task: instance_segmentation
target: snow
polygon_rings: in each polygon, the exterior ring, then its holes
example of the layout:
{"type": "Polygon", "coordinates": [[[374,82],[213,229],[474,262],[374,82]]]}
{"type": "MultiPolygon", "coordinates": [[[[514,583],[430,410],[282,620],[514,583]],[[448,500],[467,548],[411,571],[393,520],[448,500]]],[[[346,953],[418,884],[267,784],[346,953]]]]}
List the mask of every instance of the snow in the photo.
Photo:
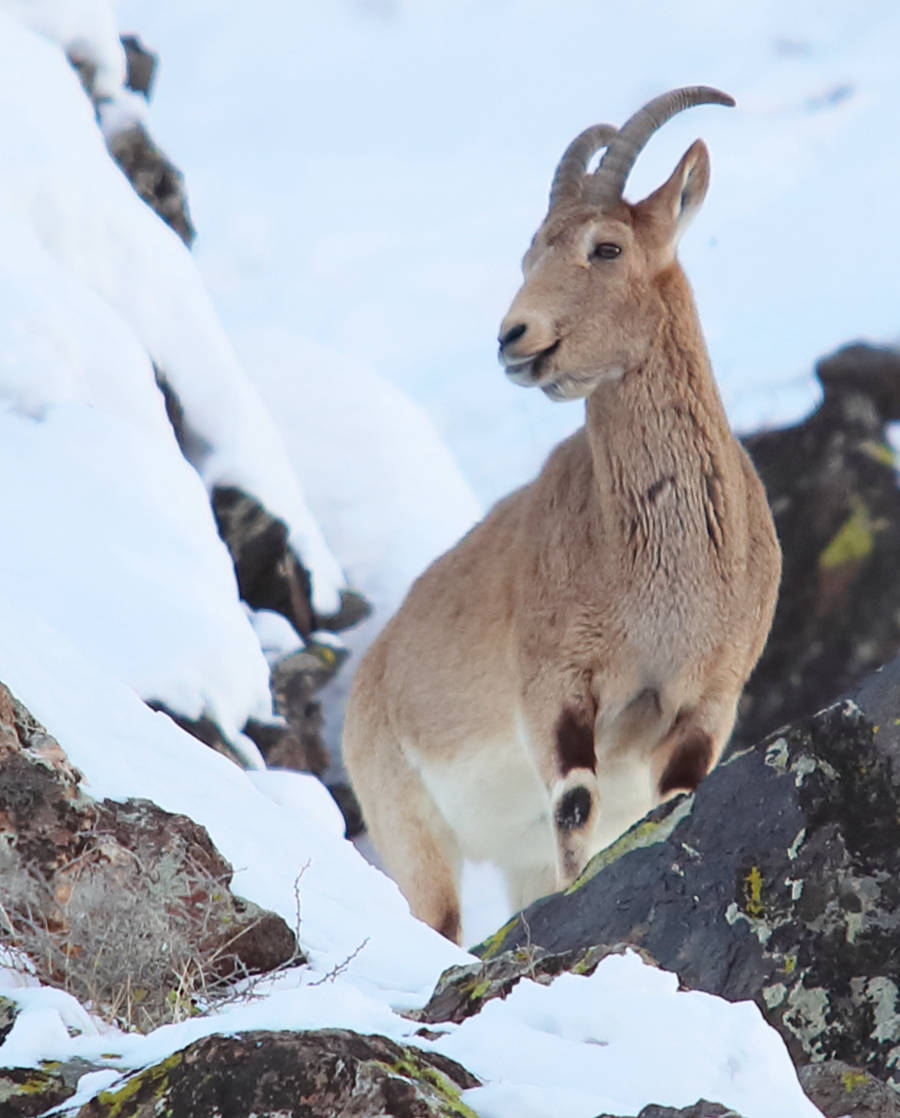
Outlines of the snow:
{"type": "MultiPolygon", "coordinates": [[[[0,192],[4,219],[14,227],[17,252],[3,261],[11,280],[22,271],[44,270],[51,285],[46,300],[65,304],[54,325],[53,352],[42,346],[40,367],[28,375],[28,392],[46,407],[58,402],[61,377],[52,360],[75,348],[79,363],[66,362],[65,389],[89,404],[123,402],[123,412],[132,412],[132,395],[146,394],[153,381],[148,353],[176,392],[206,453],[195,463],[210,490],[216,485],[242,485],[289,525],[291,541],[314,573],[314,605],[325,614],[337,609],[344,578],[308,508],[272,418],[239,365],[191,257],[177,236],[144,205],[109,157],[89,103],[81,93],[78,78],[58,48],[28,33],[0,8],[0,63],[4,67],[7,104],[0,121],[7,171],[0,192]],[[125,370],[96,357],[98,330],[75,319],[83,304],[96,319],[116,320],[111,331],[133,335],[128,350],[135,358],[125,370]],[[22,87],[38,90],[25,115],[17,107],[22,87]],[[90,329],[94,345],[82,337],[90,329]]],[[[35,342],[14,318],[8,324],[21,345],[35,342]]],[[[12,391],[21,388],[14,367],[12,391]]],[[[54,320],[45,303],[39,314],[54,320]]],[[[31,370],[15,359],[17,370],[31,370]]]]}
{"type": "MultiPolygon", "coordinates": [[[[266,661],[297,646],[283,618],[245,611],[208,506],[215,485],[241,484],[283,519],[312,576],[317,610],[331,612],[348,581],[376,603],[375,618],[344,638],[357,656],[423,566],[467,529],[486,504],[533,473],[551,446],[581,421],[580,406],[557,406],[506,384],[494,361],[494,332],[518,281],[517,262],[542,214],[552,168],[570,137],[599,117],[618,122],[660,89],[703,80],[737,96],[740,110],[699,109],[666,126],[634,171],[633,196],[653,188],[699,132],[713,151],[712,193],[682,246],[729,410],[739,428],[791,420],[816,401],[809,365],[820,352],[852,338],[895,336],[894,271],[898,242],[891,191],[896,159],[891,146],[900,14],[885,0],[853,12],[835,0],[763,1],[732,12],[711,0],[598,8],[592,0],[490,4],[362,0],[337,5],[153,3],[140,0],[0,0],[0,240],[0,472],[0,517],[7,530],[0,566],[0,678],[59,739],[95,797],[143,796],[201,822],[234,867],[236,891],[294,922],[300,889],[300,938],[311,962],[265,983],[258,999],[138,1037],[103,1028],[73,999],[0,968],[0,991],[23,1007],[0,1051],[0,1065],[82,1055],[114,1068],[83,1079],[79,1098],[211,1031],[344,1026],[440,1049],[484,1078],[466,1099],[483,1118],[633,1113],[649,1102],[685,1105],[703,1094],[753,1118],[801,1118],[819,1113],[802,1095],[783,1044],[754,1007],[678,990],[676,980],[630,956],[606,959],[592,978],[565,975],[546,988],[527,981],[436,1041],[424,1041],[399,1011],[423,1004],[443,968],[471,958],[413,919],[398,889],[345,842],[335,805],[318,782],[298,774],[242,771],[140,702],[153,697],[188,715],[210,714],[236,739],[246,717],[270,713],[266,661]],[[200,237],[196,257],[136,197],[107,154],[102,135],[146,117],[154,137],[185,172],[200,237]],[[116,29],[135,30],[164,56],[151,110],[121,89],[123,60],[116,29]],[[189,465],[175,444],[152,366],[160,368],[184,405],[199,448],[189,465]],[[97,64],[102,130],[63,52],[97,64]]],[[[345,671],[328,698],[332,741],[351,674],[345,671]]],[[[466,925],[490,921],[480,901],[466,925]]]]}
{"type": "MultiPolygon", "coordinates": [[[[0,992],[23,1007],[0,1051],[2,1066],[33,1066],[41,1059],[86,1058],[123,1070],[145,1066],[210,1033],[253,1029],[353,1028],[440,1050],[471,1068],[487,1085],[466,1093],[472,1107],[486,1118],[557,1113],[588,1118],[602,1109],[638,1108],[649,1100],[684,1105],[702,1095],[721,1099],[749,1118],[799,1118],[818,1114],[801,1093],[782,1042],[751,1005],[731,1005],[710,995],[678,992],[675,977],[645,966],[636,956],[605,959],[593,977],[563,976],[547,988],[524,980],[507,1000],[490,1002],[480,1014],[431,1043],[414,1036],[416,1026],[395,1011],[423,1004],[443,968],[472,958],[414,919],[393,883],[362,859],[344,838],[326,790],[312,778],[286,773],[247,774],[147,708],[125,687],[83,656],[68,639],[0,595],[0,677],[63,744],[70,759],[85,774],[87,792],[97,797],[148,796],[167,810],[185,812],[207,828],[215,844],[236,868],[234,890],[295,922],[294,882],[299,878],[301,943],[312,964],[278,976],[259,999],[156,1030],[146,1037],[100,1028],[69,995],[0,977],[0,992]]],[[[91,1091],[108,1085],[108,1078],[90,1078],[91,1091]]]]}

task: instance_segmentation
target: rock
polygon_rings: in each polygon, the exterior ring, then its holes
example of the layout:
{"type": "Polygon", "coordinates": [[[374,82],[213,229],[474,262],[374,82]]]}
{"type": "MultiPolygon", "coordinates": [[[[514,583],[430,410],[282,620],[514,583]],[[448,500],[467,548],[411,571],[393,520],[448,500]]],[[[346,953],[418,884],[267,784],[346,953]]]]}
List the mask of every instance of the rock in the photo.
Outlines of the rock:
{"type": "Polygon", "coordinates": [[[244,726],[244,732],[257,746],[269,767],[283,768],[312,773],[320,776],[328,766],[330,759],[321,735],[322,717],[319,703],[311,699],[306,707],[307,717],[300,725],[282,725],[251,720],[244,726]]]}
{"type": "MultiPolygon", "coordinates": [[[[256,744],[269,766],[308,771],[321,776],[329,766],[331,760],[323,735],[323,715],[316,694],[333,676],[347,658],[347,651],[309,637],[305,646],[272,663],[270,684],[275,712],[284,719],[286,726],[250,721],[245,727],[245,732],[256,744]]],[[[349,786],[338,784],[329,787],[344,816],[349,835],[357,833],[362,827],[359,806],[349,786]]]]}
{"type": "Polygon", "coordinates": [[[0,683],[0,862],[4,883],[4,915],[0,936],[13,943],[33,959],[43,980],[68,987],[82,999],[115,1003],[117,982],[148,987],[142,1006],[150,1006],[152,993],[164,1002],[173,989],[186,999],[196,987],[209,994],[233,977],[268,972],[289,962],[302,961],[294,934],[280,917],[230,893],[232,868],[215,848],[206,830],[185,816],[167,812],[147,800],[95,801],[82,790],[79,775],[57,743],[0,683]],[[78,989],[80,959],[85,959],[85,982],[98,981],[97,989],[78,989]],[[189,967],[190,979],[185,984],[184,967],[189,967]]]}
{"type": "MultiPolygon", "coordinates": [[[[156,145],[141,122],[135,120],[123,128],[104,128],[104,134],[109,152],[132,184],[136,192],[182,239],[189,248],[196,235],[191,221],[182,174],[156,145]]],[[[149,96],[157,58],[144,49],[134,37],[121,40],[126,58],[126,86],[149,96]]],[[[96,67],[92,60],[74,48],[69,53],[69,61],[76,71],[102,125],[109,98],[95,89],[96,67]]]]}
{"type": "Polygon", "coordinates": [[[157,55],[145,48],[137,36],[133,35],[123,35],[120,39],[125,52],[126,62],[126,88],[139,93],[149,100],[151,95],[158,61],[157,55]]]}
{"type": "Polygon", "coordinates": [[[315,626],[310,599],[310,576],[287,543],[287,526],[267,511],[255,497],[234,486],[218,486],[212,492],[212,506],[219,532],[233,559],[241,598],[252,608],[272,610],[284,616],[302,637],[308,637],[315,626]]]}
{"type": "Polygon", "coordinates": [[[18,1012],[18,1006],[16,1002],[0,995],[0,1046],[4,1041],[11,1030],[18,1012]]]}
{"type": "Polygon", "coordinates": [[[886,423],[900,419],[900,354],[893,350],[854,344],[821,361],[815,370],[825,395],[821,406],[803,422],[791,428],[754,434],[743,440],[766,487],[783,551],[784,565],[780,597],[768,644],[742,698],[738,723],[732,741],[734,749],[750,745],[779,726],[818,710],[900,652],[900,491],[897,486],[895,457],[887,438],[886,423]]]}
{"type": "Polygon", "coordinates": [[[178,235],[189,248],[197,235],[190,216],[183,176],[153,141],[142,124],[135,123],[127,127],[107,135],[107,146],[110,153],[132,184],[136,192],[178,235]]]}
{"type": "MultiPolygon", "coordinates": [[[[693,1105],[682,1109],[653,1105],[645,1107],[635,1118],[742,1118],[738,1113],[719,1104],[709,1102],[705,1100],[699,1100],[693,1105]]],[[[621,1118],[621,1116],[602,1114],[597,1118],[621,1118]]]]}
{"type": "Polygon", "coordinates": [[[212,882],[221,889],[228,889],[233,875],[232,868],[215,847],[206,829],[187,817],[166,812],[150,801],[130,799],[121,803],[103,800],[100,822],[104,845],[110,838],[123,849],[137,853],[143,866],[153,866],[167,860],[185,868],[174,876],[173,884],[177,895],[179,879],[184,878],[181,894],[185,904],[196,912],[197,927],[204,926],[205,937],[198,943],[203,952],[211,957],[212,972],[223,979],[237,975],[268,973],[287,962],[300,960],[295,936],[282,918],[242,898],[232,896],[227,927],[205,926],[206,892],[212,882]]]}
{"type": "Polygon", "coordinates": [[[187,419],[184,408],[177,394],[162,370],[154,362],[153,367],[155,380],[163,397],[166,413],[173,430],[178,445],[184,457],[199,471],[203,461],[212,451],[211,444],[191,426],[187,419]]]}
{"type": "MultiPolygon", "coordinates": [[[[448,968],[441,976],[427,1004],[421,1009],[405,1013],[410,1019],[429,1024],[448,1022],[458,1023],[480,1012],[486,1002],[496,997],[505,998],[523,977],[547,986],[560,974],[568,972],[586,976],[591,975],[602,960],[612,954],[622,954],[627,950],[635,950],[623,944],[613,946],[598,945],[560,953],[551,953],[542,948],[528,945],[486,959],[480,964],[461,965],[448,968]]],[[[637,949],[647,963],[655,966],[655,961],[645,952],[637,949]]]]}
{"type": "Polygon", "coordinates": [[[227,1098],[227,1114],[268,1118],[392,1118],[475,1118],[474,1112],[460,1100],[460,1091],[481,1085],[476,1078],[449,1058],[399,1045],[383,1036],[363,1036],[344,1030],[328,1029],[303,1032],[258,1031],[229,1036],[208,1036],[128,1079],[123,1085],[103,1091],[78,1111],[78,1118],[153,1118],[163,1112],[178,1115],[212,1115],[227,1098]]]}
{"type": "Polygon", "coordinates": [[[0,1068],[0,1113],[5,1118],[34,1118],[61,1104],[75,1093],[78,1079],[88,1072],[96,1070],[94,1065],[78,1058],[64,1063],[45,1061],[41,1068],[0,1068]]]}
{"type": "MultiPolygon", "coordinates": [[[[243,768],[259,766],[258,758],[251,761],[251,750],[244,749],[227,737],[217,722],[204,715],[197,719],[189,718],[175,711],[166,704],[158,700],[150,698],[145,700],[146,704],[151,709],[168,717],[187,733],[243,768]]],[[[257,738],[252,734],[247,734],[255,743],[257,738]]]]}
{"type": "Polygon", "coordinates": [[[341,632],[358,624],[370,616],[372,611],[371,605],[365,597],[357,591],[343,587],[339,592],[340,605],[336,613],[330,614],[317,614],[317,627],[332,632],[341,632]]]}
{"type": "Polygon", "coordinates": [[[310,638],[304,647],[276,661],[271,668],[271,687],[274,709],[287,723],[288,733],[270,741],[256,740],[269,765],[294,768],[300,767],[321,774],[331,760],[323,738],[323,718],[320,704],[314,696],[331,679],[347,658],[346,651],[310,638]]]}
{"type": "Polygon", "coordinates": [[[836,1060],[805,1065],[799,1069],[798,1078],[807,1096],[822,1112],[825,1118],[898,1118],[900,1114],[900,1096],[895,1089],[883,1083],[864,1070],[836,1060]]]}
{"type": "Polygon", "coordinates": [[[486,958],[531,945],[559,954],[605,942],[639,945],[687,986],[736,1000],[751,998],[783,1037],[796,1064],[840,1059],[900,1088],[900,1010],[897,961],[900,926],[900,660],[895,660],[846,700],[794,725],[716,768],[691,797],[680,797],[658,808],[595,858],[567,892],[537,901],[476,951],[486,958]]]}
{"type": "Polygon", "coordinates": [[[86,836],[96,828],[99,806],[80,789],[81,774],[70,763],[57,743],[4,686],[0,683],[0,835],[15,836],[16,848],[22,859],[38,866],[48,875],[80,856],[86,846],[86,836]]]}
{"type": "Polygon", "coordinates": [[[330,793],[339,807],[345,823],[345,837],[351,839],[361,834],[365,828],[361,808],[352,787],[346,781],[337,781],[326,785],[330,793]]]}
{"type": "Polygon", "coordinates": [[[0,1112],[7,1118],[30,1118],[44,1114],[46,1110],[61,1103],[75,1092],[61,1087],[52,1076],[39,1069],[31,1068],[0,1068],[0,1112]]]}
{"type": "MultiPolygon", "coordinates": [[[[322,733],[322,712],[315,695],[333,676],[347,657],[346,651],[314,639],[312,630],[325,627],[337,630],[366,616],[370,608],[361,596],[342,590],[340,611],[329,619],[316,615],[310,598],[310,576],[290,547],[285,523],[269,514],[259,501],[236,487],[215,488],[212,500],[218,530],[232,557],[242,599],[253,608],[277,611],[291,623],[304,645],[274,665],[271,682],[274,709],[288,724],[284,726],[251,720],[243,729],[259,748],[268,765],[322,774],[331,761],[322,733]]],[[[175,436],[185,457],[196,465],[202,462],[210,447],[190,425],[178,397],[162,371],[156,368],[155,374],[175,436]]],[[[209,719],[190,720],[155,701],[153,709],[161,709],[200,740],[242,764],[240,752],[209,719]]]]}
{"type": "Polygon", "coordinates": [[[341,630],[357,623],[369,614],[371,608],[362,596],[350,590],[341,590],[341,605],[337,613],[327,616],[317,615],[311,604],[310,575],[288,543],[288,532],[285,523],[269,513],[255,497],[234,486],[218,486],[212,492],[212,505],[218,529],[234,561],[241,597],[251,608],[272,610],[284,616],[304,639],[317,629],[341,630]]]}

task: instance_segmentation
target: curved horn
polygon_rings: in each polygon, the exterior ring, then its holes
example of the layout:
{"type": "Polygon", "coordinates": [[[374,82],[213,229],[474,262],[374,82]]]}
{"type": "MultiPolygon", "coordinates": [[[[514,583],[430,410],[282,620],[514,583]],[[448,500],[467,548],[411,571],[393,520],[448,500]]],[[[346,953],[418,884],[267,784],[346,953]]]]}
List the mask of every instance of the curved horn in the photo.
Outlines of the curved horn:
{"type": "Polygon", "coordinates": [[[589,195],[592,202],[599,205],[612,203],[621,199],[626,180],[639,154],[655,131],[670,118],[685,109],[696,105],[714,103],[731,107],[736,104],[732,97],[712,87],[694,86],[677,89],[656,97],[633,115],[618,132],[616,140],[609,145],[596,171],[589,179],[589,195]]]}
{"type": "Polygon", "coordinates": [[[602,147],[606,147],[617,134],[617,129],[607,124],[599,124],[587,128],[570,143],[560,160],[552,181],[549,202],[550,211],[563,202],[575,202],[581,199],[586,173],[586,168],[592,156],[602,147]]]}

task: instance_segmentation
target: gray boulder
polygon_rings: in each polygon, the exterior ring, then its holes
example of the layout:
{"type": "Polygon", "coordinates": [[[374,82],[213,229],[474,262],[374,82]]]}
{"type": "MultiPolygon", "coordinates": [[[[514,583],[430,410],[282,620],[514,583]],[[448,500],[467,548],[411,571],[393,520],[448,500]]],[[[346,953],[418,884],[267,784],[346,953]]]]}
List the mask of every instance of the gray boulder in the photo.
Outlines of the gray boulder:
{"type": "Polygon", "coordinates": [[[781,731],[715,769],[692,797],[679,797],[650,814],[592,861],[570,890],[538,901],[475,951],[487,958],[535,946],[557,954],[605,943],[630,943],[642,948],[689,987],[736,999],[752,999],[783,1037],[796,1065],[838,1059],[863,1068],[890,1085],[900,1088],[900,808],[900,660],[868,679],[854,695],[781,731]]]}
{"type": "Polygon", "coordinates": [[[815,712],[900,653],[900,494],[897,484],[897,461],[888,437],[887,425],[900,419],[900,355],[896,350],[856,344],[844,348],[819,362],[815,370],[823,391],[822,405],[799,425],[748,435],[743,441],[765,485],[783,552],[782,586],[773,626],[764,653],[743,695],[732,747],[750,746],[779,726],[815,712]]]}
{"type": "Polygon", "coordinates": [[[460,1100],[460,1091],[480,1085],[477,1079],[449,1058],[398,1044],[379,1035],[364,1036],[344,1030],[330,1029],[301,1032],[256,1031],[230,1036],[215,1035],[206,1037],[128,1079],[123,1085],[105,1090],[78,1111],[78,1118],[155,1118],[159,1115],[217,1115],[228,1118],[359,1118],[474,1118],[476,1114],[460,1100]]]}

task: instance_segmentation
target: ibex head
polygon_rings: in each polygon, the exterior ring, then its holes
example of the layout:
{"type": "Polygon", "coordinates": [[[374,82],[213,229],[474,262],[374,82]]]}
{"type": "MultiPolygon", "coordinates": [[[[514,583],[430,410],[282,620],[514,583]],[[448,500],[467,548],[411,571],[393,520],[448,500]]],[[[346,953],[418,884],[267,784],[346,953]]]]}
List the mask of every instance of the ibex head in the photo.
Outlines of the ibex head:
{"type": "Polygon", "coordinates": [[[675,250],[679,237],[704,200],[710,174],[707,148],[699,139],[688,149],[668,181],[635,206],[622,199],[626,179],[640,151],[660,125],[684,108],[705,103],[735,105],[731,96],[702,85],[673,91],[650,101],[618,130],[609,125],[596,125],[584,131],[566,149],[554,175],[547,214],[523,260],[524,281],[499,329],[500,358],[510,379],[523,386],[540,386],[551,399],[570,399],[589,395],[601,382],[619,379],[626,371],[641,364],[663,311],[658,281],[675,263],[675,250]],[[606,151],[594,173],[586,171],[591,158],[603,147],[606,151]]]}

